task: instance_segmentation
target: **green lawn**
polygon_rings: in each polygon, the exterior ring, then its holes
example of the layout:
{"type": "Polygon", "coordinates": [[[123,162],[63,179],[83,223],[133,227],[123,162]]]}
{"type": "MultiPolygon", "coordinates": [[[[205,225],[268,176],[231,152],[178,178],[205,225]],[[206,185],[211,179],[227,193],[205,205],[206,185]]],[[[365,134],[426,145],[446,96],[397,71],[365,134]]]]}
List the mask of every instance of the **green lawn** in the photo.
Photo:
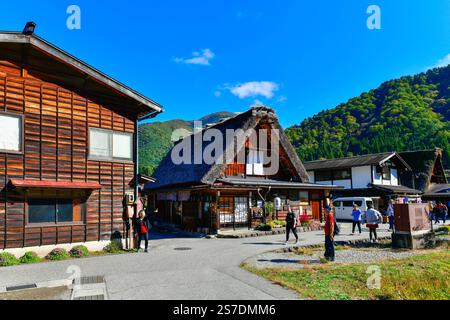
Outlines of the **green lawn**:
{"type": "Polygon", "coordinates": [[[356,299],[389,299],[393,300],[402,299],[412,300],[419,299],[446,300],[450,299],[450,251],[446,250],[442,252],[434,252],[399,260],[386,260],[379,263],[338,265],[328,264],[313,266],[308,266],[304,269],[298,270],[266,269],[257,269],[243,264],[244,268],[267,279],[296,291],[301,298],[324,300],[337,299],[341,300],[356,299]],[[381,273],[381,289],[367,289],[367,280],[370,274],[365,274],[369,265],[376,265],[380,267],[381,273]]]}

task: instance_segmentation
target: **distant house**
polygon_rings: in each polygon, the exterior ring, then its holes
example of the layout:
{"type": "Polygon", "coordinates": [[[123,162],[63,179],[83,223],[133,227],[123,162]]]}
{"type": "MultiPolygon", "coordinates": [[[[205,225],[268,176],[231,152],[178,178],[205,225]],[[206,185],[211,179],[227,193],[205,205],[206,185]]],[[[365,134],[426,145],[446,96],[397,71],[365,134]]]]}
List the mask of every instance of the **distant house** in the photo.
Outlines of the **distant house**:
{"type": "Polygon", "coordinates": [[[30,32],[0,32],[0,249],[25,248],[77,243],[87,243],[101,247],[103,240],[110,240],[112,236],[124,237],[128,229],[128,205],[132,206],[137,187],[134,181],[137,171],[137,127],[139,118],[158,115],[162,110],[159,105],[30,32]]]}
{"type": "Polygon", "coordinates": [[[450,201],[450,184],[448,183],[447,176],[443,166],[443,153],[440,148],[406,152],[400,152],[401,157],[411,166],[412,170],[402,174],[401,178],[404,184],[409,187],[421,190],[425,194],[421,197],[425,200],[446,201],[450,201]]]}
{"type": "Polygon", "coordinates": [[[333,197],[354,196],[366,196],[376,198],[373,200],[378,200],[378,206],[382,209],[386,206],[389,199],[403,197],[416,198],[423,192],[403,184],[400,177],[412,171],[411,166],[396,152],[384,153],[350,157],[337,159],[305,162],[305,169],[307,170],[310,181],[319,184],[330,184],[344,187],[333,192],[333,197]]]}
{"type": "MultiPolygon", "coordinates": [[[[245,138],[241,143],[224,145],[225,154],[229,154],[230,150],[244,152],[245,158],[242,163],[235,158],[229,162],[208,164],[203,161],[196,163],[174,163],[171,150],[153,174],[157,182],[146,185],[145,191],[149,196],[150,207],[157,209],[156,217],[192,230],[205,229],[212,231],[229,228],[249,228],[261,222],[263,203],[278,200],[280,205],[269,218],[285,219],[289,204],[293,209],[316,219],[321,219],[322,207],[326,202],[331,190],[338,186],[311,183],[304,167],[281,127],[273,110],[265,107],[254,107],[249,110],[217,124],[208,127],[199,132],[180,141],[174,148],[185,143],[193,150],[195,146],[196,135],[209,135],[215,129],[225,138],[227,130],[253,130],[259,133],[262,129],[272,134],[278,129],[279,135],[279,147],[278,154],[272,154],[279,159],[279,168],[274,172],[269,172],[263,161],[264,155],[261,140],[256,144],[245,138]]],[[[204,141],[201,145],[201,151],[205,151],[208,145],[204,141]]]]}

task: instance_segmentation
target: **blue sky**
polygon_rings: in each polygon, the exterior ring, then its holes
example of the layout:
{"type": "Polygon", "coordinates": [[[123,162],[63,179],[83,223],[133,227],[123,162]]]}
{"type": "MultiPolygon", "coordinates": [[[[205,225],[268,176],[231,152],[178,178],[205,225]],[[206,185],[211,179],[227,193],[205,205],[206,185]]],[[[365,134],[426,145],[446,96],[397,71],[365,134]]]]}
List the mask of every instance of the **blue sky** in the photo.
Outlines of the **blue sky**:
{"type": "Polygon", "coordinates": [[[386,81],[404,75],[419,73],[443,60],[450,64],[450,0],[344,0],[338,1],[326,0],[285,0],[281,1],[247,0],[136,1],[41,0],[37,1],[2,1],[0,5],[0,30],[22,30],[26,21],[34,20],[38,25],[35,33],[163,105],[166,111],[156,120],[181,119],[197,119],[206,114],[218,111],[244,111],[257,101],[275,108],[284,127],[296,124],[324,109],[328,109],[386,81]],[[68,5],[79,5],[81,12],[81,30],[69,30],[66,25],[68,5]],[[367,9],[371,5],[377,5],[381,10],[381,30],[369,30],[366,25],[367,9]]]}

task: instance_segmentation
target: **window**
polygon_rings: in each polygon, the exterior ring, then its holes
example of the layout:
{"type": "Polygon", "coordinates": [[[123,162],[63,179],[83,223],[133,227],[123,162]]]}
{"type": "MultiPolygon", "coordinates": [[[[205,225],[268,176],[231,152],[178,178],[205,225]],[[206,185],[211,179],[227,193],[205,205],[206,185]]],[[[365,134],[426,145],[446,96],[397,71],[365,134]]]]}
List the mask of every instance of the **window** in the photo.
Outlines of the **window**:
{"type": "Polygon", "coordinates": [[[333,206],[336,207],[341,207],[342,203],[342,201],[333,201],[333,206]]]}
{"type": "Polygon", "coordinates": [[[332,179],[332,174],[331,170],[328,170],[324,171],[316,171],[315,174],[315,181],[331,181],[332,179]]]}
{"type": "Polygon", "coordinates": [[[90,128],[89,135],[89,157],[100,160],[132,160],[133,156],[133,134],[100,129],[90,128]]]}
{"type": "Polygon", "coordinates": [[[333,171],[333,180],[342,180],[351,179],[351,169],[342,169],[344,170],[339,170],[333,171]]]}
{"type": "Polygon", "coordinates": [[[18,115],[0,113],[0,150],[3,151],[18,152],[22,152],[23,147],[22,144],[23,137],[22,136],[23,120],[22,116],[18,115]]]}
{"type": "Polygon", "coordinates": [[[253,150],[249,150],[248,156],[247,157],[246,174],[249,175],[264,175],[264,155],[263,151],[253,150]]]}
{"type": "Polygon", "coordinates": [[[354,201],[343,201],[343,207],[352,207],[354,203],[352,202],[354,201]]]}
{"type": "Polygon", "coordinates": [[[299,192],[300,200],[301,205],[309,205],[309,192],[307,191],[301,191],[299,192]]]}
{"type": "Polygon", "coordinates": [[[390,167],[386,166],[380,167],[381,166],[377,166],[376,170],[377,176],[382,176],[382,179],[385,180],[391,180],[391,171],[390,167]]]}
{"type": "Polygon", "coordinates": [[[56,224],[60,223],[83,222],[84,220],[85,204],[79,200],[65,199],[28,199],[28,224],[56,224]]]}
{"type": "Polygon", "coordinates": [[[383,180],[391,180],[391,169],[389,167],[385,166],[382,169],[382,174],[383,180]]]}

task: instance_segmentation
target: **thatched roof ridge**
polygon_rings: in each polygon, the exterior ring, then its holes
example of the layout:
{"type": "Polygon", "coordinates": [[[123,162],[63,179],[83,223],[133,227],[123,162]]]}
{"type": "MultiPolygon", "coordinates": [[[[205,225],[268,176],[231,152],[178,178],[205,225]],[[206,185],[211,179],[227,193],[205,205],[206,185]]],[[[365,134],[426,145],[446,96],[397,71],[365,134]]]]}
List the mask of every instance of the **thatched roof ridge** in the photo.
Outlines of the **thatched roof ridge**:
{"type": "MultiPolygon", "coordinates": [[[[283,148],[288,155],[297,174],[297,179],[301,182],[309,182],[308,176],[303,165],[280,125],[273,109],[260,106],[254,106],[249,110],[210,127],[204,129],[178,142],[174,148],[179,144],[194,140],[197,134],[204,134],[213,128],[219,130],[225,138],[226,129],[236,130],[241,129],[244,131],[255,128],[264,119],[270,119],[271,124],[273,129],[278,129],[280,138],[280,148],[283,148]]],[[[171,185],[184,185],[188,184],[195,185],[210,185],[220,178],[227,165],[225,164],[216,164],[210,165],[203,162],[200,164],[183,164],[177,165],[173,163],[171,155],[173,148],[166,156],[154,173],[153,176],[157,182],[146,185],[146,189],[157,189],[171,185]]],[[[233,152],[233,143],[224,146],[225,152],[224,156],[233,152]]],[[[194,143],[191,143],[191,159],[194,159],[194,143]]],[[[202,142],[202,151],[210,142],[202,142]]],[[[224,143],[230,142],[224,138],[224,143]]]]}

